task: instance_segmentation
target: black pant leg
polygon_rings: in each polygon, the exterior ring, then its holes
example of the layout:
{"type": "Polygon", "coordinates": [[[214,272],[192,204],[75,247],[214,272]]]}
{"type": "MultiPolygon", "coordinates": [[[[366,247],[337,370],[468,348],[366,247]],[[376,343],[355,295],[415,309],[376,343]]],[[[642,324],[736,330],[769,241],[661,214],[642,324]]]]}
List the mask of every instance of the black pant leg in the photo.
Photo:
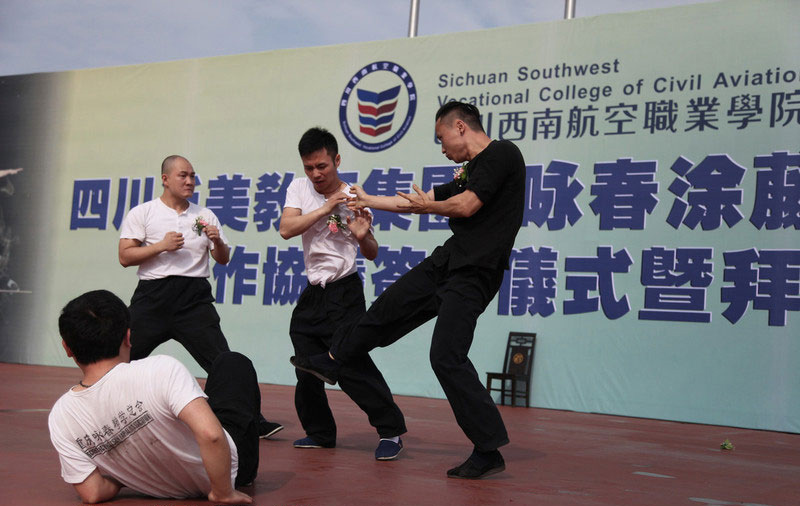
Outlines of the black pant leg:
{"type": "Polygon", "coordinates": [[[218,324],[200,328],[181,328],[175,330],[175,338],[190,354],[204,370],[208,373],[213,362],[220,353],[230,351],[227,341],[218,324]]]}
{"type": "Polygon", "coordinates": [[[230,351],[228,343],[221,329],[219,316],[213,304],[214,300],[209,282],[204,278],[185,278],[173,277],[175,287],[173,291],[171,304],[176,307],[170,325],[171,332],[174,337],[192,356],[204,370],[208,373],[213,362],[220,353],[230,351]]]}
{"type": "MultiPolygon", "coordinates": [[[[169,320],[169,335],[179,342],[203,369],[208,374],[212,364],[219,354],[230,350],[227,340],[221,328],[219,316],[215,308],[210,284],[206,278],[170,277],[172,288],[165,302],[173,311],[169,320]]],[[[268,423],[260,413],[259,418],[260,422],[268,423]]]]}
{"type": "MultiPolygon", "coordinates": [[[[390,389],[384,378],[368,354],[356,356],[341,368],[339,375],[339,386],[368,416],[369,422],[377,431],[380,437],[386,438],[398,436],[406,432],[404,417],[401,410],[395,403],[390,389]]],[[[355,274],[336,282],[324,289],[324,305],[329,325],[333,328],[350,325],[364,315],[366,307],[362,283],[359,277],[355,274]]]]}
{"type": "Polygon", "coordinates": [[[401,435],[407,432],[403,413],[394,401],[390,388],[369,355],[363,355],[351,361],[339,371],[339,384],[342,390],[367,414],[369,422],[376,430],[380,438],[389,438],[401,435]]]}
{"type": "MultiPolygon", "coordinates": [[[[321,288],[309,285],[302,293],[293,312],[290,327],[290,334],[295,354],[299,356],[307,356],[324,353],[329,349],[331,329],[324,314],[324,302],[321,288]]],[[[294,397],[296,412],[306,434],[316,442],[323,445],[334,445],[336,441],[336,424],[325,393],[324,382],[309,373],[295,369],[297,380],[294,397]]]]}
{"type": "Polygon", "coordinates": [[[140,280],[133,294],[129,308],[131,318],[130,322],[131,334],[131,360],[136,360],[147,357],[159,346],[171,338],[171,334],[169,330],[171,315],[163,303],[168,297],[168,278],[155,280],[140,280]]]}
{"type": "Polygon", "coordinates": [[[437,272],[442,268],[433,264],[432,258],[428,257],[388,287],[357,321],[340,326],[334,334],[331,352],[336,359],[346,364],[358,356],[366,354],[374,348],[388,346],[437,315],[436,281],[437,272]]]}
{"type": "Polygon", "coordinates": [[[468,356],[472,342],[477,319],[492,299],[499,288],[503,272],[485,269],[467,267],[452,271],[440,291],[441,303],[431,345],[430,356],[431,364],[450,404],[459,425],[478,450],[490,451],[508,443],[508,436],[497,406],[484,386],[468,356]]]}
{"type": "Polygon", "coordinates": [[[238,471],[235,481],[236,486],[248,484],[255,479],[259,465],[258,430],[261,396],[252,362],[242,354],[235,352],[222,352],[211,365],[205,388],[209,405],[236,445],[238,456],[238,471]]]}

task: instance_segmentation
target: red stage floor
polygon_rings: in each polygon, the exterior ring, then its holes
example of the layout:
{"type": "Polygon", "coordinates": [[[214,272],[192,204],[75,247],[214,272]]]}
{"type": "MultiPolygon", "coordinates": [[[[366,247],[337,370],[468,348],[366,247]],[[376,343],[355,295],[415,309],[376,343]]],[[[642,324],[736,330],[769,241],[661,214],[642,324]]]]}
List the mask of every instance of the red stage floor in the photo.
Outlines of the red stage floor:
{"type": "MultiPolygon", "coordinates": [[[[261,506],[462,505],[729,505],[800,505],[800,435],[539,409],[500,407],[512,442],[502,449],[507,463],[507,471],[479,481],[446,479],[445,470],[460,463],[472,449],[456,424],[445,400],[406,397],[396,397],[406,416],[409,433],[403,438],[406,448],[397,461],[377,462],[372,455],[378,439],[361,411],[340,391],[328,392],[339,427],[339,441],[336,449],[310,450],[293,449],[291,442],[303,434],[293,408],[293,387],[262,385],[263,410],[268,419],[281,422],[286,428],[272,440],[261,442],[261,465],[255,484],[248,491],[261,506]],[[722,451],[719,443],[729,438],[736,448],[732,451],[722,451]]],[[[80,502],[72,487],[61,481],[58,459],[47,434],[47,415],[54,401],[80,378],[78,369],[0,364],[0,480],[2,505],[74,505],[80,502]]],[[[167,500],[140,498],[127,493],[113,503],[128,505],[208,505],[206,500],[167,500]]]]}

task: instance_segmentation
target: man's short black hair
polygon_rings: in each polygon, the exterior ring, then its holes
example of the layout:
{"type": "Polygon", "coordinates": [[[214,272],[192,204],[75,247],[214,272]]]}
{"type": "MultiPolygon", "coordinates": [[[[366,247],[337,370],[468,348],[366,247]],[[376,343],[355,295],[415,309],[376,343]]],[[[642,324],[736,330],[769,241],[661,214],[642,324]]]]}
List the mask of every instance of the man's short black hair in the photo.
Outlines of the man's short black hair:
{"type": "Polygon", "coordinates": [[[117,357],[122,343],[129,327],[130,315],[127,307],[116,295],[106,290],[95,290],[83,294],[69,302],[62,310],[59,320],[59,332],[79,364],[91,364],[103,359],[117,357]]]}
{"type": "Polygon", "coordinates": [[[485,132],[481,123],[479,109],[475,106],[464,102],[450,101],[440,107],[435,116],[435,120],[443,119],[447,121],[452,114],[452,119],[460,119],[473,130],[479,132],[485,132]]]}
{"type": "Polygon", "coordinates": [[[301,138],[298,145],[299,154],[302,157],[308,156],[317,151],[324,148],[333,160],[338,155],[338,144],[334,136],[326,129],[319,127],[313,127],[306,131],[301,138]]]}

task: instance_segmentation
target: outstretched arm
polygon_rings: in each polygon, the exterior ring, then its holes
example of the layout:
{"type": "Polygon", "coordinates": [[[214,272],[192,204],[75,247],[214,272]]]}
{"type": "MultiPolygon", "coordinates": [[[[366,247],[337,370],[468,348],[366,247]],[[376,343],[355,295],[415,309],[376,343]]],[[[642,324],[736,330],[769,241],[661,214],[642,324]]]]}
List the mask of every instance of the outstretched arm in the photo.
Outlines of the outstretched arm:
{"type": "Polygon", "coordinates": [[[16,168],[14,169],[8,169],[0,170],[0,178],[8,175],[12,175],[22,171],[24,169],[20,168],[16,168]]]}
{"type": "Polygon", "coordinates": [[[470,190],[452,196],[445,200],[440,201],[436,201],[433,196],[433,189],[426,193],[421,190],[418,186],[414,184],[413,188],[416,194],[408,194],[399,192],[397,194],[405,200],[404,204],[399,207],[406,212],[412,212],[418,214],[435,214],[448,217],[469,217],[476,213],[482,206],[483,204],[476,194],[470,190]]]}
{"type": "Polygon", "coordinates": [[[234,489],[231,482],[231,467],[230,448],[224,431],[218,420],[204,398],[198,397],[187,404],[177,417],[190,427],[200,448],[202,460],[211,484],[211,492],[207,495],[210,502],[228,504],[249,504],[253,502],[251,497],[234,489]]]}
{"type": "MultiPolygon", "coordinates": [[[[367,208],[402,213],[412,212],[402,207],[408,204],[407,199],[399,195],[393,196],[376,196],[368,194],[363,188],[357,185],[352,185],[350,191],[352,195],[348,200],[348,207],[353,210],[367,208]]],[[[429,190],[428,194],[430,199],[434,200],[433,190],[429,190]]]]}
{"type": "Polygon", "coordinates": [[[436,201],[433,189],[425,193],[416,185],[412,186],[416,194],[409,194],[400,192],[395,196],[373,196],[366,193],[361,187],[354,185],[350,190],[355,196],[349,199],[348,206],[352,209],[367,207],[400,213],[433,214],[449,217],[470,217],[481,208],[483,204],[474,192],[467,190],[442,201],[436,201]]]}

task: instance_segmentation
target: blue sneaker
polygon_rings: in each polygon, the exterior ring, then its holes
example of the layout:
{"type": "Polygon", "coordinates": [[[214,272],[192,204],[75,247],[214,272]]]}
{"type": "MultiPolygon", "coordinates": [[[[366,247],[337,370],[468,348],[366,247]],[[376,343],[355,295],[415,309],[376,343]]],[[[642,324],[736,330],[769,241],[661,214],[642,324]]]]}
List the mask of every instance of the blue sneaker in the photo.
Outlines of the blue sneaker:
{"type": "Polygon", "coordinates": [[[392,460],[396,459],[403,448],[403,444],[400,438],[397,443],[387,439],[381,439],[378,446],[375,451],[375,459],[381,461],[392,460]]]}
{"type": "Polygon", "coordinates": [[[335,444],[324,444],[318,443],[310,437],[306,437],[301,439],[294,441],[293,446],[296,448],[316,448],[314,449],[323,448],[331,448],[335,447],[335,444]]]}

